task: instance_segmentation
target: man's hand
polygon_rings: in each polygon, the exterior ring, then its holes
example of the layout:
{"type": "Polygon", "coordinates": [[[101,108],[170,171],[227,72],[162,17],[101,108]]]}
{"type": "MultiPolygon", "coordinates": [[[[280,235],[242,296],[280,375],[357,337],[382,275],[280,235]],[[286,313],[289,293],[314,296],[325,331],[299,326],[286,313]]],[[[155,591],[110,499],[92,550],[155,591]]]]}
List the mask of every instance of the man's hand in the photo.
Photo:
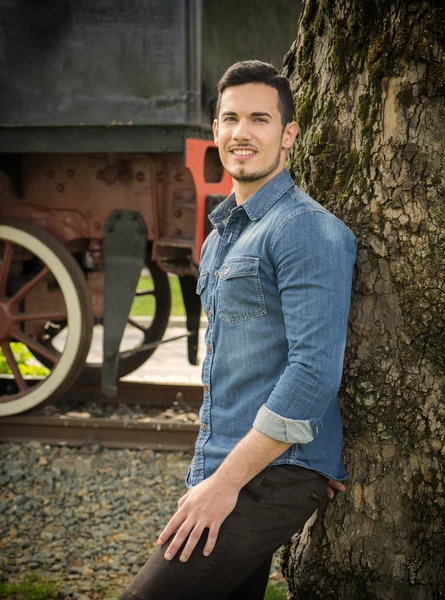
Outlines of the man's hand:
{"type": "Polygon", "coordinates": [[[327,489],[326,491],[328,498],[332,500],[335,496],[335,491],[341,492],[345,492],[346,490],[345,486],[340,482],[338,481],[333,480],[329,480],[327,489]]]}
{"type": "Polygon", "coordinates": [[[209,528],[209,533],[203,553],[206,557],[211,553],[215,546],[221,524],[234,509],[239,495],[239,489],[214,475],[190,489],[178,502],[178,509],[165,528],[158,539],[158,544],[161,545],[177,532],[163,557],[167,560],[171,560],[188,537],[188,540],[180,556],[181,562],[186,562],[190,556],[199,540],[205,528],[209,528]]]}

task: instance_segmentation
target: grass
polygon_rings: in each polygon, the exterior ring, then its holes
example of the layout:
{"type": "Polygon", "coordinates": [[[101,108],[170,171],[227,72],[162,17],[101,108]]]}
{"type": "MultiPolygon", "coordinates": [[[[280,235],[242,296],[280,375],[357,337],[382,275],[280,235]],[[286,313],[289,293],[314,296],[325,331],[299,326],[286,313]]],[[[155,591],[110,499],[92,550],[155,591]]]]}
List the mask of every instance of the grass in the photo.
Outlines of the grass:
{"type": "MultiPolygon", "coordinates": [[[[34,573],[26,575],[24,580],[20,582],[11,584],[7,583],[0,583],[0,599],[5,600],[57,600],[59,584],[46,578],[38,573],[34,573]]],[[[287,596],[287,586],[284,582],[274,583],[270,582],[267,587],[265,598],[264,600],[286,600],[287,596]]],[[[92,586],[92,597],[96,600],[100,600],[107,597],[115,593],[117,598],[120,588],[111,583],[111,587],[96,584],[92,586]]]]}
{"type": "Polygon", "coordinates": [[[0,583],[0,598],[7,600],[56,600],[58,593],[58,586],[55,582],[47,580],[40,575],[35,573],[26,575],[24,580],[18,583],[8,584],[10,583],[0,583]]]}
{"type": "MultiPolygon", "coordinates": [[[[24,376],[47,376],[51,372],[45,367],[37,362],[34,356],[23,343],[16,342],[10,342],[10,348],[19,367],[20,373],[24,376]]],[[[10,374],[12,373],[2,351],[0,350],[0,374],[10,374]]]]}
{"type": "Polygon", "coordinates": [[[266,591],[265,600],[287,600],[287,592],[288,588],[286,582],[282,582],[276,583],[269,582],[266,591]]]}
{"type": "MultiPolygon", "coordinates": [[[[60,600],[59,588],[64,585],[62,581],[49,580],[44,576],[38,573],[33,573],[25,576],[24,580],[12,584],[8,583],[0,583],[0,600],[60,600]]],[[[100,600],[119,597],[122,591],[122,586],[114,583],[92,583],[91,588],[87,594],[92,600],[100,600]]]]}
{"type": "MultiPolygon", "coordinates": [[[[172,299],[171,316],[184,316],[185,312],[179,280],[177,276],[170,275],[169,280],[172,299]]],[[[134,300],[133,303],[130,314],[133,316],[152,316],[155,304],[153,297],[149,296],[142,296],[134,300]]],[[[151,277],[144,277],[146,276],[140,278],[137,289],[140,290],[149,289],[153,289],[153,282],[151,277]]]]}

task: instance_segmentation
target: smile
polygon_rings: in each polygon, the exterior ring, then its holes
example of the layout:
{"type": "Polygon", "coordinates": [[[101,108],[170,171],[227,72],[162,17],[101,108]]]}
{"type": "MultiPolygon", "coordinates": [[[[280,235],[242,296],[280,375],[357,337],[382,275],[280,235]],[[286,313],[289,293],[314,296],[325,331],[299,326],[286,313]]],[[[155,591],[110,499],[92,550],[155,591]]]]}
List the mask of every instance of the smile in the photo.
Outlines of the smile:
{"type": "Polygon", "coordinates": [[[238,156],[249,156],[255,154],[255,151],[251,150],[233,150],[232,153],[238,156]]]}

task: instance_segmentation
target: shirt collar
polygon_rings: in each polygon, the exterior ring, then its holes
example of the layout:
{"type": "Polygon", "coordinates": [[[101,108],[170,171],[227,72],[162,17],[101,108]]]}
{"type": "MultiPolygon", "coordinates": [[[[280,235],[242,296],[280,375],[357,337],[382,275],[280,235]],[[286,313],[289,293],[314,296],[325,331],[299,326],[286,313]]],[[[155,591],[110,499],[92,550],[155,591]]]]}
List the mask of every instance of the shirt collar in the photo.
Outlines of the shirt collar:
{"type": "Polygon", "coordinates": [[[285,168],[259,189],[247,200],[237,207],[234,192],[230,195],[218,206],[210,213],[208,217],[212,224],[217,226],[228,218],[231,212],[235,208],[243,208],[249,218],[253,221],[261,219],[267,212],[277,201],[281,197],[294,185],[293,181],[287,169],[285,168]]]}

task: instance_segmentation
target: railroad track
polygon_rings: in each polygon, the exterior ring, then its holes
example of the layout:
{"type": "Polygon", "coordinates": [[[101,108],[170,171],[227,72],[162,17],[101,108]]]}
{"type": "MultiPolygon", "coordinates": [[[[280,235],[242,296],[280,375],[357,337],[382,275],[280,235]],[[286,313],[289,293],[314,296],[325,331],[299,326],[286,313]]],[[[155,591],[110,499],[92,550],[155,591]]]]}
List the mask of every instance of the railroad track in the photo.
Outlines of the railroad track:
{"type": "Polygon", "coordinates": [[[202,385],[179,384],[163,384],[129,381],[118,383],[118,394],[116,398],[110,398],[103,395],[98,387],[83,385],[74,385],[69,392],[63,396],[62,401],[71,399],[93,401],[99,400],[104,403],[114,404],[118,403],[148,405],[156,407],[167,407],[171,405],[176,401],[195,408],[199,408],[202,403],[203,388],[202,385]]]}
{"type": "Polygon", "coordinates": [[[202,385],[181,385],[128,382],[120,382],[117,399],[110,399],[103,396],[97,388],[78,385],[58,401],[57,405],[62,407],[73,402],[82,402],[87,406],[93,402],[118,406],[130,406],[135,405],[160,409],[160,418],[152,417],[133,419],[128,414],[121,418],[96,418],[88,413],[71,411],[53,416],[48,416],[42,408],[26,414],[0,418],[0,441],[21,442],[34,440],[46,444],[86,445],[91,444],[100,444],[107,447],[122,448],[148,448],[162,450],[187,450],[193,447],[199,428],[199,423],[178,422],[179,420],[162,418],[162,410],[175,405],[186,410],[196,411],[202,401],[202,385]]]}

